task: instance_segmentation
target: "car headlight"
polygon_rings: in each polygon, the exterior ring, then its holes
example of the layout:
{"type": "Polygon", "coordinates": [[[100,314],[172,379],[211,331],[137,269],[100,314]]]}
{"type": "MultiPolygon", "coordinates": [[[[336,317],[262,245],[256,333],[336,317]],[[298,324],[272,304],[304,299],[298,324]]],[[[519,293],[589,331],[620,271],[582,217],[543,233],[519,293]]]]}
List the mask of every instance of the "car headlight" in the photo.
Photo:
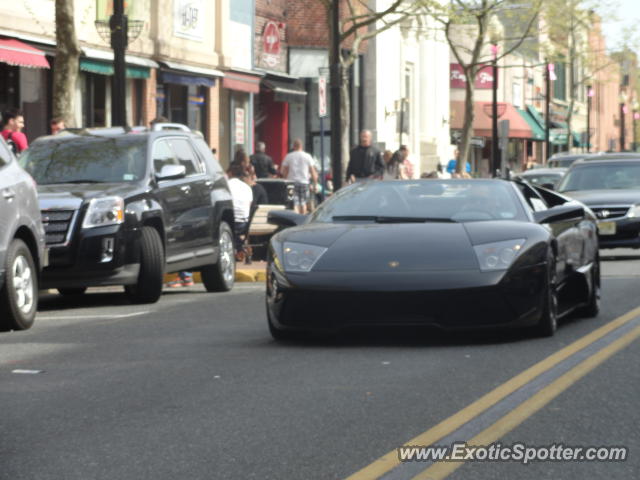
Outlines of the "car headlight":
{"type": "Polygon", "coordinates": [[[90,201],[83,223],[83,228],[89,228],[121,224],[124,222],[124,201],[121,197],[114,196],[110,197],[95,198],[90,201]]]}
{"type": "Polygon", "coordinates": [[[640,217],[640,205],[634,205],[628,210],[627,215],[627,217],[634,218],[640,217]]]}
{"type": "Polygon", "coordinates": [[[490,271],[505,270],[509,267],[520,252],[525,242],[525,239],[516,239],[511,240],[484,244],[473,246],[480,266],[481,271],[490,271]]]}
{"type": "Polygon", "coordinates": [[[309,272],[322,255],[326,252],[327,248],[317,246],[291,242],[285,242],[283,246],[283,260],[285,272],[309,272]]]}

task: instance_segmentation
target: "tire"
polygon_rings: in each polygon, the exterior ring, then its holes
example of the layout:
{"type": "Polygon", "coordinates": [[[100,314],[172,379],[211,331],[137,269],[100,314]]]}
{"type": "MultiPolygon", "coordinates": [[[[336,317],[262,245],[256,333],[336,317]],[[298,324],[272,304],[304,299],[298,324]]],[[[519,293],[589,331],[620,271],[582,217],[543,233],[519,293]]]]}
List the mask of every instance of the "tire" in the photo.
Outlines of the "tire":
{"type": "Polygon", "coordinates": [[[218,243],[218,258],[216,263],[205,267],[201,271],[201,276],[203,284],[208,292],[226,292],[233,288],[235,281],[235,253],[232,230],[226,222],[222,221],[219,228],[218,243]]]}
{"type": "Polygon", "coordinates": [[[143,226],[141,230],[140,255],[140,271],[136,285],[131,285],[125,286],[125,291],[129,298],[134,303],[156,303],[162,294],[165,261],[163,245],[159,234],[155,228],[147,226],[143,226]]]}
{"type": "Polygon", "coordinates": [[[592,288],[586,305],[578,309],[576,313],[580,316],[586,318],[592,318],[597,317],[600,311],[600,265],[599,258],[596,258],[595,264],[591,271],[591,279],[593,287],[592,288]]]}
{"type": "Polygon", "coordinates": [[[547,276],[546,289],[543,300],[544,304],[542,314],[538,324],[535,328],[536,333],[540,336],[546,337],[550,337],[554,335],[557,329],[558,323],[558,310],[557,285],[557,277],[555,257],[552,251],[548,252],[547,267],[547,276]]]}
{"type": "Polygon", "coordinates": [[[33,325],[36,315],[38,300],[38,275],[31,252],[25,243],[19,239],[14,239],[10,244],[7,251],[5,280],[0,293],[0,330],[4,331],[13,330],[27,330],[33,325]]]}
{"type": "Polygon", "coordinates": [[[60,294],[64,296],[77,296],[81,295],[85,293],[87,289],[87,287],[80,287],[76,288],[59,288],[57,289],[60,294]]]}

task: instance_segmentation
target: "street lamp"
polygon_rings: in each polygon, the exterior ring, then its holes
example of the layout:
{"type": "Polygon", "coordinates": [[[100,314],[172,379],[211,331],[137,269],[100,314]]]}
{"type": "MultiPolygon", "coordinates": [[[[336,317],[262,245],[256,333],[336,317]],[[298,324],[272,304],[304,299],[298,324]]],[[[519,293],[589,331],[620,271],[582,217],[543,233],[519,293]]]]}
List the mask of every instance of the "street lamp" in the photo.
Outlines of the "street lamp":
{"type": "Polygon", "coordinates": [[[633,152],[637,151],[637,122],[640,118],[640,113],[637,109],[637,105],[634,105],[633,120],[633,152]]]}
{"type": "Polygon", "coordinates": [[[620,150],[621,152],[625,151],[626,142],[625,121],[625,116],[627,112],[628,114],[628,109],[626,105],[627,98],[627,94],[625,92],[621,92],[620,95],[620,150]]]}
{"type": "Polygon", "coordinates": [[[553,81],[555,78],[554,65],[545,60],[545,90],[546,88],[545,100],[545,165],[550,157],[550,128],[551,124],[550,117],[551,83],[553,75],[553,81]]]}
{"type": "Polygon", "coordinates": [[[589,85],[587,88],[587,153],[590,153],[591,135],[591,117],[592,99],[595,94],[594,89],[589,85]]]}

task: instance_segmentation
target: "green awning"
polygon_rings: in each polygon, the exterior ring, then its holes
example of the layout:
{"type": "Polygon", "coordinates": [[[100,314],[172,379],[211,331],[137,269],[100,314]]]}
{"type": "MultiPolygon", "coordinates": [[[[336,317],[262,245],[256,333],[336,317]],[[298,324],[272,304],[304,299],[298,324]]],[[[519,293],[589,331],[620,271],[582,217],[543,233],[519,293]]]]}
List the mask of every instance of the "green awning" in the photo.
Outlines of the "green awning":
{"type": "Polygon", "coordinates": [[[525,110],[517,108],[517,110],[519,113],[531,128],[532,132],[531,138],[534,140],[541,140],[541,141],[545,140],[545,131],[537,121],[525,110]]]}
{"type": "MultiPolygon", "coordinates": [[[[113,64],[96,60],[86,58],[82,58],[80,61],[80,70],[97,74],[111,76],[114,72],[113,64]]],[[[126,76],[129,78],[138,78],[145,79],[150,77],[150,69],[146,67],[134,66],[126,66],[126,76]]]]}
{"type": "Polygon", "coordinates": [[[527,110],[528,112],[534,120],[538,123],[540,127],[544,130],[545,126],[545,121],[542,114],[534,107],[529,105],[527,105],[527,110]]]}

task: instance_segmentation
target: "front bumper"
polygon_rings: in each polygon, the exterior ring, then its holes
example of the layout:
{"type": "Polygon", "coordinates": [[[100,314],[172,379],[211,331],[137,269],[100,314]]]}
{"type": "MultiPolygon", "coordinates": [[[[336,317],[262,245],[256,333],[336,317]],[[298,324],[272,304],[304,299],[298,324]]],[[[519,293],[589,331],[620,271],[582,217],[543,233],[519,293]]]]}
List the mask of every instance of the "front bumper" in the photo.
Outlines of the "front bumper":
{"type": "MultiPolygon", "coordinates": [[[[388,275],[375,276],[378,285],[394,285],[393,290],[365,289],[350,281],[352,288],[311,287],[299,284],[295,285],[281,273],[270,266],[268,270],[267,295],[267,306],[271,320],[276,328],[290,330],[334,331],[349,327],[372,326],[432,326],[447,330],[476,329],[495,327],[521,327],[534,325],[540,318],[546,286],[546,265],[542,264],[507,274],[482,274],[478,272],[447,272],[448,278],[446,285],[452,285],[453,276],[458,276],[463,288],[442,288],[443,283],[438,281],[438,273],[420,273],[432,286],[421,289],[398,289],[398,275],[394,280],[388,275]]],[[[370,274],[361,278],[371,278],[370,274]]]]}
{"type": "Polygon", "coordinates": [[[96,286],[123,285],[131,285],[137,283],[140,267],[140,231],[136,229],[124,229],[122,224],[79,231],[74,234],[69,246],[49,246],[49,266],[44,269],[42,275],[42,288],[72,288],[96,286]],[[105,262],[102,257],[105,247],[105,242],[111,242],[113,251],[111,259],[105,262]]]}
{"type": "Polygon", "coordinates": [[[640,218],[629,218],[626,217],[614,220],[610,220],[616,223],[616,233],[613,235],[605,235],[599,234],[598,238],[600,248],[640,248],[640,218]]]}

